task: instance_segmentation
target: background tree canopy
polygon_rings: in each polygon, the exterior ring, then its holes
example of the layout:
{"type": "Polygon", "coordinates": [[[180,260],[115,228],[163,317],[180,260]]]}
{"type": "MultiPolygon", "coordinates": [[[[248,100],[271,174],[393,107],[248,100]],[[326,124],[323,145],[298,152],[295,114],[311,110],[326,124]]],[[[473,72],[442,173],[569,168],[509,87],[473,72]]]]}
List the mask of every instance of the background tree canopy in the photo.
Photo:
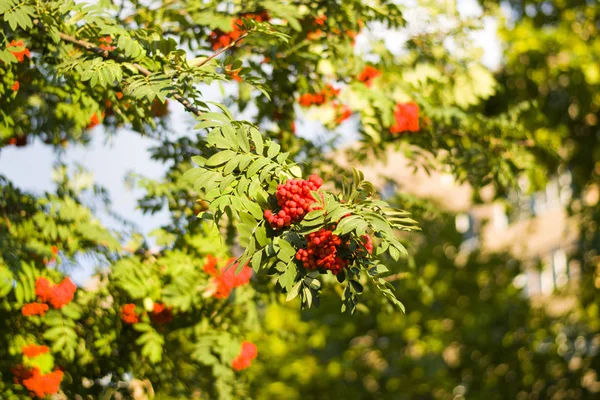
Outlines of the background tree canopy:
{"type": "Polygon", "coordinates": [[[600,153],[598,123],[600,111],[599,4],[587,1],[481,1],[477,16],[461,15],[455,2],[333,1],[68,1],[0,0],[0,155],[43,143],[56,151],[55,188],[36,194],[0,174],[0,398],[319,399],[342,395],[350,399],[543,399],[596,398],[600,392],[599,248],[600,153]],[[532,260],[507,251],[492,252],[483,244],[504,239],[484,236],[484,220],[465,228],[451,205],[454,188],[436,199],[416,190],[442,176],[469,190],[468,207],[500,206],[503,211],[564,175],[569,176],[569,197],[560,197],[568,219],[577,229],[577,241],[556,245],[568,250],[566,264],[578,267],[579,277],[539,300],[517,283],[532,269],[532,260]],[[169,221],[147,237],[113,210],[109,193],[85,172],[62,163],[72,144],[88,146],[96,135],[121,135],[128,129],[153,142],[149,157],[165,165],[165,175],[157,179],[132,174],[128,183],[143,192],[137,207],[150,217],[167,209],[169,221]],[[489,20],[497,21],[504,53],[497,71],[484,66],[474,39],[489,20]],[[413,170],[422,181],[377,177],[375,165],[413,170]],[[92,263],[98,269],[87,285],[77,287],[68,276],[92,263]],[[567,304],[557,312],[552,304],[567,304]]]}

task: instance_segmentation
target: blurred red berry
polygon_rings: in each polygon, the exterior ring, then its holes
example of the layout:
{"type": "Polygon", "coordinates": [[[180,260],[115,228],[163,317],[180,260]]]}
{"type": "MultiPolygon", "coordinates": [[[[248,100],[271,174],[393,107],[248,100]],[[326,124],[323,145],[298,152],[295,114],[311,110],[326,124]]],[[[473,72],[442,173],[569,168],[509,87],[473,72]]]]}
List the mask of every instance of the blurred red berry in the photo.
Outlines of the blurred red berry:
{"type": "Polygon", "coordinates": [[[135,309],[136,308],[135,304],[129,303],[130,304],[126,304],[121,307],[121,320],[127,324],[135,324],[139,322],[139,316],[136,314],[135,309]]]}
{"type": "Polygon", "coordinates": [[[39,300],[43,302],[49,302],[53,295],[53,290],[54,284],[50,282],[47,278],[43,277],[38,277],[36,280],[36,285],[35,292],[39,300]]]}
{"type": "Polygon", "coordinates": [[[159,325],[165,324],[171,322],[173,318],[171,309],[166,307],[164,304],[158,303],[154,303],[153,310],[151,314],[151,318],[153,322],[159,325]]]}
{"type": "Polygon", "coordinates": [[[394,113],[395,118],[396,122],[390,129],[391,133],[399,133],[407,131],[410,132],[415,132],[419,130],[419,106],[413,102],[407,103],[400,103],[395,106],[394,113]]]}
{"type": "Polygon", "coordinates": [[[43,345],[39,345],[31,344],[32,345],[27,345],[22,347],[22,351],[25,356],[31,358],[33,358],[45,353],[49,352],[49,348],[47,346],[43,345]]]}
{"type": "Polygon", "coordinates": [[[36,396],[40,398],[44,398],[48,395],[58,393],[63,376],[63,372],[59,370],[55,370],[46,374],[42,374],[38,367],[31,370],[31,376],[22,380],[22,385],[30,391],[36,396]]]}
{"type": "Polygon", "coordinates": [[[232,360],[232,368],[237,371],[240,371],[249,367],[254,359],[257,357],[257,349],[256,345],[248,341],[243,341],[242,346],[240,353],[236,358],[232,360]]]}
{"type": "Polygon", "coordinates": [[[357,77],[358,80],[365,83],[367,87],[371,87],[373,80],[377,77],[381,75],[381,72],[373,66],[367,65],[363,70],[357,77]]]}
{"type": "Polygon", "coordinates": [[[30,52],[24,45],[23,41],[21,40],[18,41],[12,40],[10,44],[7,47],[11,53],[15,56],[20,63],[24,62],[24,56],[31,58],[30,52]],[[18,51],[11,51],[10,48],[12,47],[18,47],[18,48],[22,47],[25,49],[18,51]]]}
{"type": "Polygon", "coordinates": [[[36,281],[36,294],[39,300],[43,302],[48,303],[54,308],[62,308],[73,300],[77,287],[67,276],[60,284],[56,285],[49,281],[47,278],[39,277],[36,281]]]}
{"type": "Polygon", "coordinates": [[[367,234],[365,234],[361,236],[361,238],[363,242],[364,247],[368,254],[372,254],[373,248],[373,243],[371,237],[367,234]]]}
{"type": "Polygon", "coordinates": [[[45,313],[49,308],[47,304],[39,303],[28,303],[23,306],[21,311],[23,316],[32,316],[36,315],[43,316],[45,313]]]}
{"type": "Polygon", "coordinates": [[[230,258],[227,262],[217,273],[213,275],[213,283],[216,287],[213,297],[220,299],[228,298],[234,288],[240,287],[249,283],[252,276],[252,269],[247,266],[242,267],[240,274],[236,273],[239,264],[234,262],[236,258],[230,258]]]}

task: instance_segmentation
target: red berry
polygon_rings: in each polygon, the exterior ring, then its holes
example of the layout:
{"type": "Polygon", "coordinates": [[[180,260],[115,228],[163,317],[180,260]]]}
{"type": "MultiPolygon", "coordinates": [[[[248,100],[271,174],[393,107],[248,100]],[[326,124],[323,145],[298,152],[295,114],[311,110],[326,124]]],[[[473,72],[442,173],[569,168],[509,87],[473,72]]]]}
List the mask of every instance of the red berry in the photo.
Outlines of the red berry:
{"type": "Polygon", "coordinates": [[[322,179],[313,174],[308,180],[294,179],[289,180],[284,184],[279,184],[276,193],[277,202],[280,209],[277,213],[273,213],[270,209],[264,212],[265,219],[270,223],[273,228],[278,229],[292,224],[301,220],[304,215],[313,209],[312,205],[316,202],[310,191],[317,190],[322,184],[322,179]]]}
{"type": "Polygon", "coordinates": [[[336,276],[341,270],[349,265],[349,260],[343,259],[338,256],[339,245],[341,244],[341,239],[330,230],[322,229],[306,236],[308,244],[306,249],[299,249],[297,253],[296,258],[302,262],[305,268],[310,269],[322,268],[330,271],[336,276]]]}

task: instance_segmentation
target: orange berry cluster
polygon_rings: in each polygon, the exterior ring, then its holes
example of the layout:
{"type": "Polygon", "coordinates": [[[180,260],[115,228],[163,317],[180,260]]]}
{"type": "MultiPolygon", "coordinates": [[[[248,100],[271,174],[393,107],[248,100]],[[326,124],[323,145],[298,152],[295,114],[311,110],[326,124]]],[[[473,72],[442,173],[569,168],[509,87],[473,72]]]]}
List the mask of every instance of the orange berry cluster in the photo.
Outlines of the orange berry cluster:
{"type": "Polygon", "coordinates": [[[234,370],[239,371],[248,368],[251,364],[252,360],[257,357],[257,349],[256,345],[248,341],[243,341],[241,351],[237,357],[232,360],[232,367],[234,370]]]}
{"type": "Polygon", "coordinates": [[[21,310],[22,314],[22,315],[27,317],[36,315],[43,316],[45,313],[49,308],[47,304],[39,303],[33,302],[35,303],[29,303],[24,305],[21,310]]]}
{"type": "Polygon", "coordinates": [[[363,70],[357,77],[358,80],[364,83],[367,87],[371,87],[373,80],[377,77],[381,75],[381,72],[373,66],[367,65],[363,70]]]}
{"type": "Polygon", "coordinates": [[[58,309],[63,307],[73,300],[77,287],[67,276],[60,284],[56,285],[52,283],[47,279],[43,277],[38,277],[36,281],[36,287],[35,291],[38,299],[41,303],[36,302],[25,304],[21,310],[23,316],[32,316],[36,315],[43,316],[49,308],[47,304],[43,303],[49,303],[54,308],[58,309]]]}
{"type": "Polygon", "coordinates": [[[30,358],[34,358],[38,356],[49,352],[49,348],[47,346],[43,345],[39,346],[40,345],[30,344],[32,345],[27,345],[22,347],[22,351],[25,356],[30,358]]]}
{"type": "Polygon", "coordinates": [[[271,210],[265,210],[264,216],[274,229],[280,229],[302,219],[311,209],[316,200],[312,196],[311,192],[319,189],[323,182],[321,178],[316,175],[311,175],[308,180],[296,179],[289,180],[284,184],[278,185],[276,196],[280,211],[274,214],[271,210]]]}
{"type": "Polygon", "coordinates": [[[160,325],[168,323],[172,321],[173,317],[171,309],[160,303],[154,303],[152,313],[149,315],[154,323],[160,325]]]}
{"type": "Polygon", "coordinates": [[[371,238],[368,234],[365,234],[361,236],[361,237],[364,247],[368,254],[372,254],[374,246],[371,238]]]}
{"type": "Polygon", "coordinates": [[[57,285],[53,284],[47,279],[43,277],[38,277],[36,281],[36,294],[41,302],[48,303],[54,308],[58,309],[63,307],[72,301],[77,287],[67,276],[62,282],[57,285]]]}
{"type": "Polygon", "coordinates": [[[32,397],[35,396],[39,398],[44,398],[48,395],[55,394],[59,391],[60,386],[63,376],[63,372],[57,369],[46,374],[42,374],[39,368],[35,367],[32,369],[28,369],[21,366],[16,367],[12,371],[15,376],[15,383],[23,385],[26,388],[32,393],[32,397]]]}
{"type": "Polygon", "coordinates": [[[232,67],[231,63],[230,65],[226,66],[225,68],[225,72],[227,76],[238,82],[242,82],[243,78],[239,76],[239,72],[240,72],[242,68],[241,67],[237,69],[233,70],[231,69],[232,67]]]}
{"type": "Polygon", "coordinates": [[[139,322],[139,316],[137,315],[135,311],[136,305],[132,303],[128,303],[130,304],[126,304],[121,307],[121,320],[127,324],[135,324],[139,322]]]}
{"type": "Polygon", "coordinates": [[[318,231],[308,234],[306,237],[308,244],[306,249],[299,249],[296,255],[296,259],[302,262],[303,266],[307,269],[314,270],[318,269],[331,271],[335,276],[349,265],[349,260],[341,258],[338,254],[339,249],[342,243],[341,238],[330,230],[323,228],[318,231]]]}
{"type": "MultiPolygon", "coordinates": [[[[155,302],[153,305],[153,309],[150,314],[150,317],[153,322],[158,325],[162,325],[171,322],[173,318],[172,309],[168,307],[161,303],[155,302]]],[[[121,308],[121,319],[124,323],[132,325],[138,323],[140,320],[140,316],[136,312],[136,305],[133,303],[124,304],[121,308]]]]}
{"type": "Polygon", "coordinates": [[[299,97],[299,104],[304,107],[308,107],[312,105],[321,105],[334,98],[338,96],[341,90],[334,88],[331,84],[327,84],[325,88],[319,92],[311,94],[309,93],[304,94],[299,97]]]}
{"type": "Polygon", "coordinates": [[[238,264],[234,262],[235,258],[232,258],[227,261],[224,266],[219,269],[217,267],[218,259],[209,254],[207,261],[204,266],[204,271],[213,277],[212,282],[216,288],[213,297],[219,299],[224,299],[229,297],[233,289],[248,284],[252,276],[252,269],[247,266],[243,267],[239,274],[236,274],[238,264]]]}
{"type": "Polygon", "coordinates": [[[21,40],[18,41],[12,40],[10,44],[6,47],[17,59],[19,63],[23,63],[24,61],[24,56],[31,58],[30,52],[24,45],[23,41],[21,40]],[[23,47],[25,49],[18,51],[14,51],[9,49],[13,47],[15,47],[19,48],[23,47]]]}
{"type": "Polygon", "coordinates": [[[109,36],[105,36],[107,37],[100,38],[99,41],[100,42],[103,44],[99,45],[100,48],[109,52],[113,51],[116,47],[109,44],[112,43],[112,38],[109,36]]]}
{"type": "Polygon", "coordinates": [[[249,13],[240,15],[242,17],[232,20],[232,30],[228,32],[224,32],[219,29],[212,31],[209,37],[209,40],[214,51],[228,46],[238,39],[244,34],[244,30],[240,26],[242,23],[242,18],[252,19],[258,22],[269,21],[269,14],[265,11],[263,11],[258,14],[249,13]]]}
{"type": "MultiPolygon", "coordinates": [[[[91,129],[100,124],[101,122],[101,118],[97,113],[93,113],[87,126],[86,129],[91,129]]],[[[104,117],[104,113],[102,113],[102,118],[104,117]]]]}
{"type": "Polygon", "coordinates": [[[352,116],[352,111],[347,105],[341,104],[336,104],[334,105],[336,116],[335,122],[338,126],[340,124],[352,116]]]}
{"type": "Polygon", "coordinates": [[[153,116],[158,117],[162,117],[168,114],[169,112],[168,103],[168,99],[167,101],[166,99],[164,103],[158,99],[154,99],[151,106],[151,112],[153,116]]]}
{"type": "Polygon", "coordinates": [[[394,113],[395,118],[396,122],[390,129],[391,133],[395,134],[405,132],[415,132],[419,130],[419,106],[413,102],[407,103],[399,103],[395,106],[394,113]]]}
{"type": "MultiPolygon", "coordinates": [[[[18,364],[15,368],[11,368],[14,378],[14,383],[21,385],[30,391],[31,397],[45,398],[48,395],[58,393],[63,376],[63,371],[56,369],[50,373],[43,374],[38,367],[28,368],[18,364]]],[[[49,352],[49,347],[30,344],[22,347],[23,355],[28,358],[34,358],[49,352]]]]}

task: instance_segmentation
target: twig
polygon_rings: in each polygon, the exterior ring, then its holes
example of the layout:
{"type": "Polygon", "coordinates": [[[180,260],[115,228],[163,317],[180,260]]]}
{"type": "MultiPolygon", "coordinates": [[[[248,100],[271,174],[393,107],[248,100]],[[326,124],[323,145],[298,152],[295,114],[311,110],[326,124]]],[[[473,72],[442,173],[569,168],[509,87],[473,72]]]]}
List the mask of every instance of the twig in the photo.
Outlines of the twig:
{"type": "Polygon", "coordinates": [[[204,65],[210,61],[224,52],[235,46],[237,43],[249,35],[250,31],[246,31],[245,33],[228,45],[224,47],[207,58],[200,61],[196,64],[197,59],[193,60],[188,64],[192,66],[200,67],[204,65]]]}

